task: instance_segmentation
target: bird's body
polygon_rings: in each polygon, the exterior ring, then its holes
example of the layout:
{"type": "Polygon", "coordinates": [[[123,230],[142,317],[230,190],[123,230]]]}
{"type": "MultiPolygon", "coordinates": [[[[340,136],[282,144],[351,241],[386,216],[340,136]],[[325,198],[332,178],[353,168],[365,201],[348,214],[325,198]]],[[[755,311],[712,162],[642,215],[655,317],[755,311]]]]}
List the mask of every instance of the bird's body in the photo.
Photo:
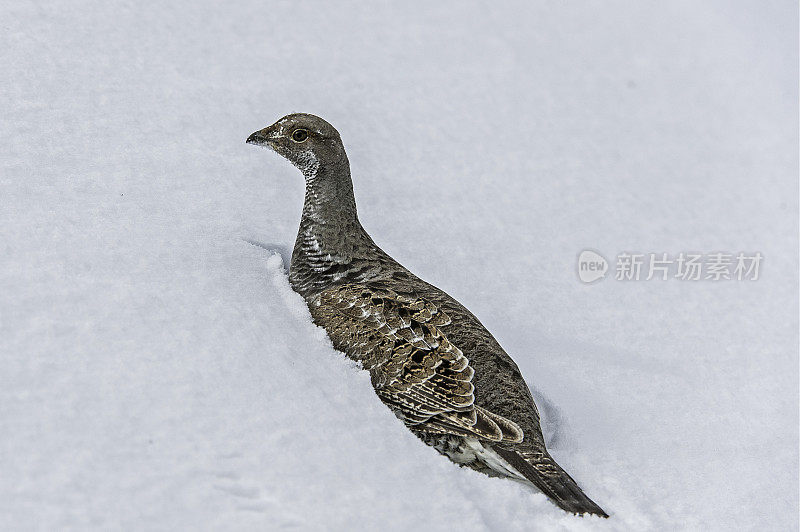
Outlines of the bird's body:
{"type": "Polygon", "coordinates": [[[294,289],[303,296],[316,323],[324,328],[336,347],[369,371],[376,394],[416,435],[455,462],[491,475],[508,477],[534,485],[567,512],[608,515],[583,493],[571,477],[549,456],[541,431],[538,410],[516,364],[475,316],[448,294],[412,274],[377,246],[358,221],[348,161],[337,131],[325,121],[312,115],[292,114],[249,137],[248,142],[269,146],[295,164],[306,177],[305,203],[288,277],[294,289]]]}

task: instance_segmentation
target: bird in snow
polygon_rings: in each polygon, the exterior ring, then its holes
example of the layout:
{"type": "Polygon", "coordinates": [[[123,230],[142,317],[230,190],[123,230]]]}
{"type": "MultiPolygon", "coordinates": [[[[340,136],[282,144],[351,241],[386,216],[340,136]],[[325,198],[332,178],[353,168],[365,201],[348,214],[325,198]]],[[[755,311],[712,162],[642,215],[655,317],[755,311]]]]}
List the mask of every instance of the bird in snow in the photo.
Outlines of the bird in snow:
{"type": "Polygon", "coordinates": [[[509,477],[536,487],[567,512],[608,516],[550,456],[541,431],[539,413],[530,392],[516,364],[484,326],[469,310],[443,291],[412,274],[375,244],[358,219],[348,158],[338,131],[326,121],[311,114],[291,114],[249,136],[246,143],[270,148],[299,168],[305,177],[305,198],[300,225],[288,272],[291,285],[306,300],[314,322],[326,330],[334,346],[368,370],[376,394],[415,435],[455,462],[492,476],[509,477]]]}

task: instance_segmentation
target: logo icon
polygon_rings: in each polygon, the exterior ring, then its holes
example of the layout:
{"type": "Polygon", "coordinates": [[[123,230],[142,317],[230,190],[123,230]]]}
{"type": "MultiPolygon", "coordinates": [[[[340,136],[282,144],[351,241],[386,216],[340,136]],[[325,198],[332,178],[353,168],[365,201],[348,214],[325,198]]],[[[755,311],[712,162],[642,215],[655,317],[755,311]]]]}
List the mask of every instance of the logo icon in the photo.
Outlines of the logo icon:
{"type": "Polygon", "coordinates": [[[608,262],[603,256],[596,252],[591,250],[583,250],[578,257],[577,271],[579,279],[584,283],[591,283],[604,278],[609,267],[608,262]]]}

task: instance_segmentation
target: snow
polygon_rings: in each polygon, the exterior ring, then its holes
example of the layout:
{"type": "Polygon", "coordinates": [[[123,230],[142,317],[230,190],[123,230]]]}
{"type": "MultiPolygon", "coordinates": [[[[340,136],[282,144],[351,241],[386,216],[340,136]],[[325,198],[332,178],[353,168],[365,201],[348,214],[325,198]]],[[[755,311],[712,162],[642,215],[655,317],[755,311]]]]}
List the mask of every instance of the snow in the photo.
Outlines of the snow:
{"type": "Polygon", "coordinates": [[[798,180],[797,6],[795,2],[711,2],[461,3],[178,2],[144,5],[135,1],[2,4],[0,162],[0,530],[62,529],[543,530],[797,530],[798,524],[798,180]],[[570,516],[522,486],[457,468],[415,439],[373,395],[368,377],[335,351],[287,283],[282,258],[293,243],[303,199],[302,176],[287,161],[243,143],[249,134],[296,110],[322,115],[338,128],[349,152],[361,220],[379,245],[418,275],[446,290],[474,312],[513,356],[538,397],[553,455],[612,517],[608,521],[570,516]],[[756,282],[578,282],[574,260],[584,248],[605,253],[759,251],[766,257],[756,282]]]}

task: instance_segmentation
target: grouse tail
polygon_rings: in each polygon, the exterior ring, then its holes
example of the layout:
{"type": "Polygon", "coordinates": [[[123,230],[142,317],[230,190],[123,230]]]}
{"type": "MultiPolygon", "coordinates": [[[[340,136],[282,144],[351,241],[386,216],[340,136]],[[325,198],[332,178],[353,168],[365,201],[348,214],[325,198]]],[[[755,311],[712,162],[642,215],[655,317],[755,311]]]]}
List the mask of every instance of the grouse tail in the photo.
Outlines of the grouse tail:
{"type": "Polygon", "coordinates": [[[525,457],[516,451],[502,449],[495,447],[495,451],[511,465],[529,481],[546,495],[557,505],[564,510],[576,514],[593,514],[607,519],[608,514],[585,494],[573,479],[552,459],[547,452],[537,453],[532,457],[525,457]]]}

